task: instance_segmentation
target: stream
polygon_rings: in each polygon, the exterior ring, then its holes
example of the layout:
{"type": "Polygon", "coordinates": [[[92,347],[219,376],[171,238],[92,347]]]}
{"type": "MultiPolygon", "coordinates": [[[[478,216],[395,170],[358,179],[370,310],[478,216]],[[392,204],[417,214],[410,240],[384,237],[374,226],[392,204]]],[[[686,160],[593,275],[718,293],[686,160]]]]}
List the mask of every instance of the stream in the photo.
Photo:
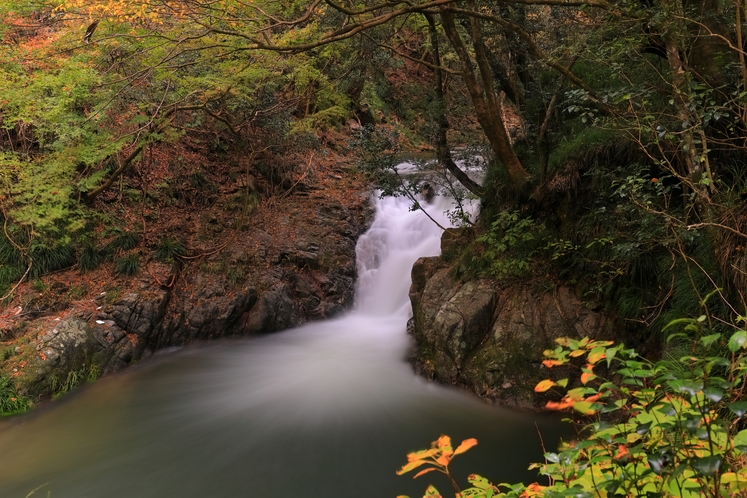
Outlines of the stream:
{"type": "MultiPolygon", "coordinates": [[[[448,497],[451,490],[444,476],[433,473],[415,480],[394,474],[406,461],[407,452],[425,448],[441,434],[449,434],[456,444],[467,437],[477,437],[479,444],[451,464],[458,481],[466,485],[466,475],[476,472],[496,482],[536,481],[536,471],[527,471],[528,463],[542,460],[542,443],[551,451],[568,428],[554,417],[490,406],[472,396],[452,388],[431,384],[415,375],[406,360],[411,343],[405,331],[410,311],[408,296],[411,266],[418,257],[439,254],[440,230],[420,212],[409,211],[410,201],[400,198],[377,199],[375,221],[357,245],[359,276],[355,309],[342,318],[317,322],[274,335],[223,340],[160,352],[146,362],[90,384],[27,415],[0,420],[0,498],[23,498],[36,488],[35,496],[57,498],[184,498],[241,497],[264,498],[393,498],[401,493],[420,498],[430,482],[448,497]]],[[[436,199],[439,204],[426,206],[430,214],[446,226],[446,200],[436,199]]]]}

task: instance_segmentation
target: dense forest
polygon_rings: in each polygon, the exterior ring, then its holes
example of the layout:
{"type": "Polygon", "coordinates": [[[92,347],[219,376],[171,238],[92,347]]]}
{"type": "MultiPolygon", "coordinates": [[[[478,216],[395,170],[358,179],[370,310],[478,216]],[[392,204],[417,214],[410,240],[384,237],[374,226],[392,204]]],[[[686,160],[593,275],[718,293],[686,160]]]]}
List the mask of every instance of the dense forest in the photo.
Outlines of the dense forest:
{"type": "MultiPolygon", "coordinates": [[[[288,151],[308,151],[327,143],[332,132],[350,131],[349,120],[359,125],[350,147],[381,172],[391,166],[392,156],[408,150],[432,150],[453,178],[483,203],[482,225],[497,232],[495,248],[476,245],[465,260],[465,270],[517,277],[545,261],[560,278],[577,280],[589,299],[601,299],[630,321],[659,328],[674,316],[696,313],[702,298],[718,287],[720,295],[709,304],[723,321],[739,314],[747,267],[743,250],[745,60],[742,45],[742,6],[727,2],[572,2],[528,0],[487,5],[439,2],[343,6],[328,2],[258,5],[228,2],[6,2],[3,8],[2,159],[4,235],[2,249],[4,295],[22,277],[33,279],[73,264],[92,269],[102,257],[102,241],[116,230],[118,220],[106,220],[103,234],[100,203],[111,201],[114,189],[139,195],[129,179],[157,168],[159,147],[195,136],[212,151],[249,158],[242,167],[276,185],[292,178],[294,165],[287,163],[288,151]],[[450,155],[455,146],[479,146],[488,163],[479,183],[462,172],[450,155]],[[533,235],[499,243],[505,230],[533,235]]],[[[199,191],[206,172],[196,167],[180,176],[199,191]]]]}
{"type": "MultiPolygon", "coordinates": [[[[44,290],[46,275],[73,267],[83,274],[104,266],[115,275],[136,275],[150,259],[181,269],[189,263],[196,246],[174,230],[143,240],[147,224],[163,223],[153,206],[188,205],[197,212],[217,193],[217,174],[252,189],[240,190],[221,224],[239,223],[260,202],[289,202],[285,194],[305,178],[314,157],[355,158],[356,170],[388,194],[412,197],[433,188],[434,180],[402,179],[394,167],[400,160],[427,157],[422,166],[437,175],[436,186],[461,199],[479,199],[482,215],[474,222],[457,209],[451,216],[468,234],[468,243],[447,255],[460,279],[487,277],[509,282],[541,278],[544,285],[570,285],[588,305],[619,317],[619,338],[636,344],[657,360],[671,350],[692,354],[693,364],[684,369],[695,377],[727,379],[720,385],[677,385],[674,390],[707,402],[728,419],[724,434],[736,434],[743,426],[743,404],[743,325],[747,309],[747,113],[746,4],[740,0],[419,0],[415,1],[249,0],[5,0],[0,7],[0,217],[0,297],[9,305],[24,281],[44,290]],[[189,155],[222,164],[219,170],[189,155]]],[[[696,482],[715,496],[745,491],[744,454],[733,444],[721,452],[686,454],[676,472],[696,482]]],[[[662,371],[636,364],[635,357],[606,343],[563,342],[549,362],[589,356],[584,386],[605,348],[608,368],[614,355],[623,363],[622,379],[657,377],[662,371]]],[[[560,405],[584,414],[600,411],[596,400],[625,397],[605,384],[560,405]]],[[[663,464],[664,435],[645,441],[650,476],[671,476],[674,464],[663,464]]],[[[583,458],[576,454],[546,471],[573,489],[575,478],[566,471],[583,458]]],[[[490,496],[491,485],[475,479],[473,496],[490,496]]],[[[630,433],[646,434],[652,421],[641,419],[630,433]]],[[[624,471],[615,483],[630,486],[624,471]]],[[[440,441],[430,455],[450,446],[440,441]]]]}

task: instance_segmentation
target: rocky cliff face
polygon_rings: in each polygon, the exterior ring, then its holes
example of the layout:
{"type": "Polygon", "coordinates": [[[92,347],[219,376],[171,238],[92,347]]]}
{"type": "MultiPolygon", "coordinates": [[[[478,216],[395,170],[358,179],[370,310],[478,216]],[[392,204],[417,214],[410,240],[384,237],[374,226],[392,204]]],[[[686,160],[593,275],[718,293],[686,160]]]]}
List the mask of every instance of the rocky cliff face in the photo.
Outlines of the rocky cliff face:
{"type": "Polygon", "coordinates": [[[554,339],[563,336],[576,337],[609,338],[612,334],[613,323],[604,313],[590,309],[577,297],[572,289],[564,286],[554,287],[548,282],[529,282],[504,285],[491,279],[463,281],[456,279],[454,269],[439,257],[418,259],[413,268],[410,295],[414,315],[409,328],[416,341],[413,363],[420,374],[439,382],[463,387],[492,402],[524,408],[540,408],[546,399],[532,391],[538,381],[550,377],[550,372],[542,364],[544,350],[555,347],[554,339]]]}
{"type": "Polygon", "coordinates": [[[25,344],[18,349],[20,369],[14,374],[20,393],[42,398],[72,387],[83,380],[121,369],[161,348],[224,336],[268,333],[296,326],[310,320],[332,317],[352,305],[356,278],[355,248],[357,237],[365,231],[373,214],[367,193],[351,194],[345,204],[318,192],[299,199],[278,215],[264,220],[260,217],[223,251],[205,257],[203,263],[171,276],[169,267],[151,262],[135,288],[119,295],[103,294],[96,300],[79,303],[58,313],[38,318],[28,326],[25,344]],[[243,278],[229,279],[226,268],[243,278]]]}

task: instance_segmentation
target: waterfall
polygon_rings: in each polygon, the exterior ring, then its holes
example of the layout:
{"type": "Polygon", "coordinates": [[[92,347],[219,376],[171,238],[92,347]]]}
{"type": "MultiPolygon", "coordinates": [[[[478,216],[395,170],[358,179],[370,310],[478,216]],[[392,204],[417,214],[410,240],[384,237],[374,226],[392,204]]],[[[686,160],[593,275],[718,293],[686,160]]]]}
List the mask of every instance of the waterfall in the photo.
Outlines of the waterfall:
{"type": "MultiPolygon", "coordinates": [[[[439,254],[440,229],[419,211],[410,211],[410,202],[401,198],[376,199],[376,216],[369,231],[361,237],[357,248],[359,275],[355,308],[347,315],[267,336],[222,340],[161,355],[119,374],[102,379],[33,414],[0,422],[0,496],[22,498],[41,485],[37,495],[55,498],[170,498],[233,496],[318,498],[420,496],[429,481],[447,492],[449,485],[437,477],[417,481],[394,475],[410,451],[426,447],[442,433],[458,438],[476,437],[481,443],[453,465],[463,478],[473,471],[499,482],[532,478],[525,470],[529,462],[542,459],[538,428],[549,446],[559,435],[555,419],[493,407],[457,390],[428,383],[415,375],[405,358],[411,345],[405,329],[410,312],[408,294],[411,264],[419,257],[439,254]]],[[[447,200],[426,206],[430,215],[446,225],[447,200]]]]}

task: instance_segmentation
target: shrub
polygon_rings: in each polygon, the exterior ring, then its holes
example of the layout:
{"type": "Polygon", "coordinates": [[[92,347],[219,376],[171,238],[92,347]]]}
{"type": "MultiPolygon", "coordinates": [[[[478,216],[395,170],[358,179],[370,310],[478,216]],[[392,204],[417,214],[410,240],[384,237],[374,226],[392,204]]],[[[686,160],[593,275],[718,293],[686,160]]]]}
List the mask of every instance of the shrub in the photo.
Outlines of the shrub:
{"type": "Polygon", "coordinates": [[[185,246],[179,242],[164,236],[159,243],[157,247],[154,255],[156,259],[162,262],[170,264],[174,266],[178,264],[181,258],[187,254],[187,250],[185,246]]]}
{"type": "Polygon", "coordinates": [[[479,256],[473,256],[470,264],[477,267],[478,271],[499,279],[524,277],[530,273],[532,259],[535,253],[535,246],[538,242],[536,234],[544,230],[544,225],[538,224],[531,218],[521,216],[519,212],[500,211],[485,234],[475,240],[479,256]]]}
{"type": "Polygon", "coordinates": [[[133,249],[139,243],[139,238],[135,233],[124,231],[119,231],[106,247],[106,253],[112,254],[121,251],[127,251],[133,249]]]}
{"type": "MultiPolygon", "coordinates": [[[[606,496],[697,497],[747,496],[747,432],[745,428],[747,376],[747,330],[738,330],[729,335],[705,334],[707,317],[675,320],[668,327],[684,325],[687,332],[697,337],[688,354],[680,358],[652,362],[641,357],[633,350],[606,341],[559,339],[557,348],[545,352],[547,359],[542,363],[549,368],[580,361],[581,377],[542,381],[535,388],[536,392],[560,391],[558,400],[546,403],[549,409],[570,410],[590,421],[578,442],[563,444],[559,451],[545,453],[546,463],[531,465],[550,480],[550,486],[494,484],[479,476],[469,476],[471,488],[461,492],[460,497],[512,497],[551,496],[601,497],[606,496]],[[604,379],[601,370],[612,372],[604,379]]],[[[431,449],[408,455],[409,463],[398,473],[403,473],[425,464],[448,475],[458,494],[458,489],[448,470],[450,459],[457,454],[442,438],[431,449]]],[[[684,332],[670,335],[670,341],[686,337],[684,332]]],[[[434,487],[429,487],[426,496],[440,496],[434,487]]]]}
{"type": "Polygon", "coordinates": [[[134,253],[123,257],[117,260],[114,265],[114,274],[117,275],[132,276],[137,274],[139,270],[139,265],[140,263],[138,254],[134,253]]]}
{"type": "Polygon", "coordinates": [[[79,269],[84,272],[96,269],[101,263],[103,259],[102,252],[93,245],[91,244],[86,244],[81,251],[78,261],[79,269]]]}

